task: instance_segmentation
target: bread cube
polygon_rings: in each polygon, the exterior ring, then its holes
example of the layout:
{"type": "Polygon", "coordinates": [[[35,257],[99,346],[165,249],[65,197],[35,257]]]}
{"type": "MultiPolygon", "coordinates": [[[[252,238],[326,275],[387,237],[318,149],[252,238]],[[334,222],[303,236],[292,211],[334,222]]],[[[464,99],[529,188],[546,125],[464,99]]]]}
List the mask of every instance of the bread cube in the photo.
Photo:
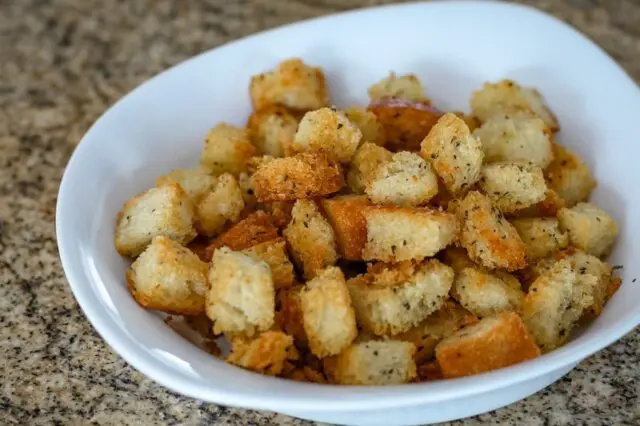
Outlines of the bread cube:
{"type": "Polygon", "coordinates": [[[357,150],[352,159],[347,176],[347,182],[351,190],[356,193],[363,193],[366,187],[369,183],[374,178],[379,167],[392,160],[393,156],[391,152],[381,147],[369,142],[365,142],[357,150]]]}
{"type": "Polygon", "coordinates": [[[263,242],[242,250],[243,252],[263,261],[269,265],[271,271],[274,284],[276,290],[294,285],[295,275],[292,263],[289,259],[286,248],[286,241],[281,236],[269,241],[263,242]]]}
{"type": "Polygon", "coordinates": [[[548,182],[548,186],[554,190],[565,202],[565,206],[569,208],[582,201],[587,201],[597,184],[591,172],[588,167],[579,156],[570,150],[558,144],[553,144],[554,161],[545,169],[545,176],[548,182]]]}
{"type": "Polygon", "coordinates": [[[179,184],[195,205],[201,197],[215,186],[217,179],[212,175],[210,170],[203,166],[197,166],[189,169],[177,169],[172,171],[168,174],[160,177],[156,180],[156,186],[162,186],[175,183],[179,184]]]}
{"type": "Polygon", "coordinates": [[[321,358],[337,354],[350,345],[357,335],[355,315],[342,271],[336,267],[330,267],[324,270],[319,271],[315,278],[307,282],[300,296],[304,328],[311,352],[321,358]]]}
{"type": "Polygon", "coordinates": [[[388,76],[368,88],[368,92],[369,96],[372,101],[376,101],[385,98],[397,98],[414,101],[427,101],[425,94],[425,90],[421,84],[417,76],[413,74],[407,74],[398,76],[394,72],[390,72],[388,76]]]}
{"type": "Polygon", "coordinates": [[[234,222],[238,220],[245,206],[243,193],[235,177],[228,173],[220,175],[214,189],[204,195],[196,206],[196,216],[197,220],[196,225],[200,234],[208,236],[213,236],[219,233],[223,228],[227,222],[234,222]]]}
{"type": "Polygon", "coordinates": [[[300,295],[305,286],[301,285],[294,285],[294,286],[281,289],[277,292],[276,299],[276,312],[275,316],[276,320],[276,327],[293,337],[297,346],[306,348],[308,344],[303,322],[301,300],[300,295]]]}
{"type": "Polygon", "coordinates": [[[449,293],[454,277],[453,269],[433,259],[423,264],[413,265],[409,263],[393,266],[377,271],[373,271],[352,279],[347,283],[356,314],[358,322],[366,331],[379,335],[393,335],[404,332],[417,325],[429,315],[441,308],[449,293]]]}
{"type": "Polygon", "coordinates": [[[362,260],[362,251],[367,240],[367,227],[363,212],[364,208],[370,205],[368,197],[360,195],[345,195],[334,197],[330,199],[323,199],[321,202],[330,224],[334,231],[339,255],[346,260],[357,261],[362,260]]]}
{"type": "Polygon", "coordinates": [[[547,187],[547,190],[545,194],[545,198],[541,201],[527,208],[510,213],[510,216],[514,217],[529,218],[546,217],[555,218],[561,208],[565,206],[564,200],[551,188],[547,187]]]}
{"type": "Polygon", "coordinates": [[[141,193],[125,203],[122,209],[118,214],[115,235],[115,246],[118,253],[124,256],[135,257],[143,251],[155,236],[166,236],[182,244],[186,244],[198,235],[193,225],[194,215],[193,205],[189,197],[179,184],[173,183],[159,186],[141,193]]]}
{"type": "Polygon", "coordinates": [[[540,349],[536,344],[533,337],[519,316],[513,312],[507,312],[485,318],[476,324],[465,327],[442,341],[435,347],[436,357],[445,378],[452,378],[473,375],[505,367],[538,357],[540,353],[540,349]]]}
{"type": "Polygon", "coordinates": [[[512,271],[524,268],[526,264],[526,248],[514,227],[507,221],[499,210],[494,208],[487,196],[476,191],[471,191],[457,205],[457,214],[462,223],[462,230],[460,238],[460,245],[466,249],[469,256],[473,261],[491,269],[502,268],[512,271]]]}
{"type": "Polygon", "coordinates": [[[251,115],[248,121],[247,126],[252,143],[256,147],[259,154],[264,154],[276,157],[282,157],[290,149],[293,139],[298,127],[298,122],[296,118],[284,108],[276,105],[272,105],[256,111],[251,115]]]}
{"type": "Polygon", "coordinates": [[[374,204],[387,204],[410,207],[426,204],[438,191],[438,181],[430,165],[417,154],[408,152],[399,152],[394,154],[391,160],[378,167],[364,190],[374,204]]]}
{"type": "Polygon", "coordinates": [[[593,302],[584,313],[596,316],[600,314],[605,303],[611,296],[611,291],[615,292],[619,284],[617,285],[618,277],[613,276],[612,267],[594,256],[584,252],[572,248],[556,256],[568,260],[577,273],[578,282],[583,292],[593,299],[593,302]]]}
{"type": "Polygon", "coordinates": [[[546,257],[559,250],[566,248],[569,242],[567,233],[560,229],[558,220],[554,218],[519,218],[511,220],[512,225],[514,226],[526,247],[526,254],[528,262],[534,262],[546,257]]]}
{"type": "Polygon", "coordinates": [[[253,340],[239,339],[233,339],[231,351],[226,360],[228,363],[266,375],[276,376],[281,374],[289,361],[298,359],[298,355],[293,343],[292,337],[279,331],[266,331],[253,340]]]}
{"type": "Polygon", "coordinates": [[[214,251],[208,278],[210,289],[206,296],[206,314],[214,323],[214,334],[224,333],[232,336],[237,335],[251,337],[258,332],[265,331],[271,328],[274,323],[275,307],[275,295],[273,278],[268,264],[250,255],[232,251],[224,247],[214,251]]]}
{"type": "Polygon", "coordinates": [[[348,163],[358,147],[362,138],[362,134],[358,127],[348,119],[344,113],[333,108],[322,108],[317,110],[308,112],[303,117],[293,140],[292,147],[293,152],[306,152],[323,153],[344,163],[348,163]]]}
{"type": "Polygon", "coordinates": [[[542,171],[538,166],[522,163],[494,163],[482,166],[482,176],[479,182],[479,187],[490,199],[494,205],[506,214],[531,206],[545,199],[547,188],[542,171]]]}
{"type": "Polygon", "coordinates": [[[421,156],[431,163],[447,190],[453,194],[469,188],[480,178],[480,172],[484,156],[479,139],[470,133],[470,129],[464,121],[452,113],[447,113],[438,120],[421,144],[421,156]]]}
{"type": "Polygon", "coordinates": [[[208,247],[212,254],[215,249],[225,246],[233,250],[243,250],[265,242],[271,241],[278,238],[278,230],[272,223],[269,215],[263,211],[258,210],[250,214],[245,218],[235,224],[215,239],[208,247]]]}
{"type": "Polygon", "coordinates": [[[520,308],[524,295],[519,282],[515,277],[507,273],[490,273],[477,267],[470,267],[462,270],[456,276],[452,291],[453,297],[465,308],[479,317],[486,317],[507,311],[513,311],[517,312],[520,308]]]}
{"type": "Polygon", "coordinates": [[[346,108],[344,112],[348,119],[358,127],[362,134],[362,141],[373,143],[380,146],[384,145],[386,141],[386,137],[383,126],[377,119],[376,115],[364,108],[356,107],[346,108]]]}
{"type": "Polygon", "coordinates": [[[226,123],[220,123],[210,130],[206,137],[203,151],[201,157],[201,164],[209,169],[216,175],[227,172],[236,175],[246,170],[247,161],[257,153],[255,147],[251,144],[249,134],[245,129],[232,126],[226,123]]]}
{"type": "Polygon", "coordinates": [[[293,202],[271,202],[264,205],[265,210],[270,214],[271,220],[274,226],[281,230],[287,226],[291,220],[291,212],[293,208],[294,204],[293,202]]]}
{"type": "Polygon", "coordinates": [[[294,261],[303,272],[306,279],[314,278],[318,272],[336,263],[337,258],[335,238],[333,230],[329,224],[321,214],[316,204],[310,200],[298,200],[292,209],[292,220],[283,232],[284,236],[289,244],[294,261]]]}
{"type": "Polygon", "coordinates": [[[323,154],[313,153],[301,153],[291,157],[279,158],[260,165],[253,176],[254,188],[258,200],[262,202],[281,201],[291,201],[299,199],[325,196],[338,191],[345,185],[341,165],[323,154]]]}
{"type": "Polygon", "coordinates": [[[433,255],[458,239],[459,223],[454,215],[425,208],[402,208],[373,206],[365,208],[363,212],[367,226],[367,241],[363,250],[363,260],[379,260],[387,262],[396,262],[406,260],[419,260],[433,255]]]}
{"type": "Polygon", "coordinates": [[[208,265],[200,260],[195,254],[170,238],[163,236],[155,236],[151,243],[133,263],[126,275],[129,289],[135,300],[143,307],[175,314],[186,315],[198,315],[204,313],[205,305],[205,295],[208,289],[207,275],[208,265]]]}
{"type": "Polygon", "coordinates": [[[256,208],[257,200],[255,194],[251,177],[247,172],[243,172],[238,175],[237,181],[240,188],[242,192],[245,205],[246,210],[252,210],[256,208]]]}
{"type": "Polygon", "coordinates": [[[591,203],[579,203],[570,209],[566,208],[561,209],[558,216],[560,228],[567,231],[571,245],[586,252],[595,256],[600,257],[608,255],[612,248],[618,233],[618,228],[616,222],[608,213],[591,203]]]}

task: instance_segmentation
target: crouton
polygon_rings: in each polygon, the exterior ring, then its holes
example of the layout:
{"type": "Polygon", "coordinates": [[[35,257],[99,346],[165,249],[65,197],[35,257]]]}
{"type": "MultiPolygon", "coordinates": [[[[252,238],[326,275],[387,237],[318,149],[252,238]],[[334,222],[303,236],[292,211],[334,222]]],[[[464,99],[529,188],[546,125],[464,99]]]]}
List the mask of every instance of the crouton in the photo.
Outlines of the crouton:
{"type": "Polygon", "coordinates": [[[242,193],[245,204],[245,208],[248,210],[254,210],[257,203],[257,200],[255,196],[255,192],[253,188],[253,184],[250,174],[243,172],[238,175],[237,181],[242,193]]]}
{"type": "Polygon", "coordinates": [[[254,112],[250,117],[247,124],[251,141],[257,149],[258,153],[265,154],[276,157],[282,157],[292,144],[293,139],[298,127],[298,123],[295,117],[284,108],[280,106],[273,105],[254,112]]]}
{"type": "Polygon", "coordinates": [[[401,208],[372,206],[366,208],[363,212],[367,225],[367,241],[363,250],[363,260],[379,260],[387,262],[396,262],[406,260],[419,260],[433,255],[458,239],[459,223],[454,215],[425,208],[401,208]]]}
{"type": "Polygon", "coordinates": [[[386,98],[396,98],[413,101],[429,101],[425,95],[425,90],[421,84],[417,76],[413,74],[409,74],[397,76],[394,72],[390,72],[386,77],[368,88],[368,93],[371,100],[375,101],[386,98]]]}
{"type": "Polygon", "coordinates": [[[363,215],[363,210],[366,206],[370,205],[367,197],[359,195],[344,195],[328,199],[323,199],[321,202],[330,224],[334,230],[339,255],[344,259],[354,261],[362,260],[362,251],[367,240],[367,227],[365,219],[363,215]]]}
{"type": "Polygon", "coordinates": [[[445,378],[452,378],[472,375],[502,368],[540,356],[540,349],[536,344],[533,337],[519,316],[513,312],[507,312],[485,318],[476,324],[468,326],[441,341],[436,347],[435,351],[437,360],[445,378]]]}
{"type": "Polygon", "coordinates": [[[356,193],[363,193],[367,185],[374,177],[379,167],[384,164],[391,161],[393,157],[391,152],[381,147],[369,142],[365,142],[357,150],[352,159],[347,176],[347,182],[351,190],[356,193]]]}
{"type": "Polygon", "coordinates": [[[166,236],[182,244],[186,244],[198,235],[193,225],[194,215],[193,204],[186,193],[178,183],[164,185],[145,191],[126,202],[118,215],[115,234],[115,246],[118,253],[124,256],[134,257],[142,252],[155,236],[166,236]]]}
{"type": "Polygon", "coordinates": [[[473,134],[480,139],[485,156],[484,161],[489,162],[507,161],[512,162],[529,162],[543,168],[547,167],[553,159],[553,153],[549,133],[540,119],[528,117],[505,115],[497,115],[482,124],[473,134]]]}
{"type": "Polygon", "coordinates": [[[358,127],[362,134],[362,141],[373,143],[380,146],[384,145],[386,141],[386,137],[383,126],[377,119],[376,115],[364,108],[356,107],[346,108],[344,112],[348,119],[358,127]]]}
{"type": "Polygon", "coordinates": [[[479,139],[470,133],[470,129],[462,119],[451,113],[447,113],[441,117],[421,143],[421,149],[420,153],[425,160],[430,161],[436,172],[449,192],[454,194],[471,187],[480,177],[481,166],[484,156],[479,139]]]}
{"type": "Polygon", "coordinates": [[[275,239],[257,244],[249,248],[243,250],[243,252],[263,261],[269,265],[271,271],[274,284],[276,290],[293,285],[295,277],[293,266],[287,254],[286,247],[286,241],[281,236],[275,239]]]}
{"type": "Polygon", "coordinates": [[[497,83],[485,83],[481,90],[474,92],[470,102],[473,114],[477,116],[481,121],[485,122],[497,115],[501,115],[511,113],[516,113],[525,114],[537,117],[542,120],[545,126],[553,131],[559,130],[559,125],[554,115],[545,104],[543,97],[536,89],[523,87],[511,80],[503,80],[497,83]]]}
{"type": "Polygon", "coordinates": [[[337,384],[346,385],[390,385],[407,383],[417,376],[416,365],[414,360],[415,346],[409,342],[390,340],[383,341],[367,341],[354,343],[334,358],[329,358],[325,365],[325,369],[337,384]]]}
{"type": "Polygon", "coordinates": [[[320,108],[328,104],[328,91],[325,76],[320,68],[311,67],[298,58],[292,58],[282,62],[273,70],[252,77],[249,89],[251,100],[255,110],[259,110],[267,106],[277,104],[295,110],[306,111],[320,108]]]}
{"type": "Polygon", "coordinates": [[[526,248],[526,254],[528,262],[534,262],[550,255],[554,252],[563,249],[567,247],[569,241],[567,233],[561,230],[557,219],[553,218],[521,218],[511,220],[512,225],[515,227],[526,248]]]}
{"type": "Polygon", "coordinates": [[[201,164],[209,169],[216,175],[227,172],[236,175],[241,172],[246,170],[247,161],[256,153],[255,147],[251,144],[248,132],[244,129],[235,127],[225,123],[220,123],[210,130],[205,140],[204,147],[201,157],[201,164]]]}
{"type": "Polygon", "coordinates": [[[292,209],[292,220],[282,233],[289,243],[294,261],[303,272],[307,279],[313,278],[319,271],[335,264],[337,260],[336,246],[334,233],[331,227],[321,214],[316,204],[309,200],[298,200],[292,209]]]}
{"type": "Polygon", "coordinates": [[[362,134],[358,127],[348,119],[343,112],[330,108],[322,108],[317,110],[306,113],[300,123],[292,144],[292,151],[297,152],[306,152],[323,153],[344,163],[348,163],[358,147],[362,138],[362,134]]]}
{"type": "Polygon", "coordinates": [[[236,223],[208,245],[211,255],[215,249],[225,246],[233,250],[243,250],[265,242],[275,240],[278,236],[278,229],[271,223],[270,216],[266,213],[262,211],[255,211],[242,220],[236,223]]]}
{"type": "Polygon", "coordinates": [[[610,297],[610,291],[616,286],[614,282],[618,278],[613,275],[611,266],[603,262],[596,257],[582,251],[571,248],[555,255],[559,258],[563,258],[569,261],[577,274],[578,283],[581,287],[584,293],[593,299],[593,302],[584,313],[596,316],[600,314],[605,303],[610,297]]]}
{"type": "Polygon", "coordinates": [[[293,202],[272,202],[264,205],[265,210],[270,214],[272,222],[278,229],[284,229],[288,225],[291,220],[291,212],[293,208],[294,204],[293,202]]]}
{"type": "Polygon", "coordinates": [[[256,372],[267,375],[276,376],[282,373],[288,361],[297,359],[298,355],[293,343],[292,337],[278,331],[266,331],[256,338],[252,340],[238,339],[233,339],[231,351],[225,361],[229,363],[256,372]]]}
{"type": "Polygon", "coordinates": [[[541,201],[527,208],[509,214],[514,217],[528,218],[547,217],[555,218],[561,208],[565,206],[564,200],[551,188],[547,187],[547,190],[545,194],[545,198],[541,201]]]}
{"type": "Polygon", "coordinates": [[[276,297],[276,304],[277,308],[275,316],[276,320],[276,325],[283,331],[294,338],[296,345],[300,347],[308,347],[306,334],[304,328],[300,295],[305,286],[301,285],[295,285],[293,286],[279,290],[276,297]]]}
{"type": "Polygon", "coordinates": [[[511,271],[521,269],[526,266],[526,248],[514,227],[507,221],[499,210],[493,207],[488,197],[476,191],[471,191],[458,203],[457,214],[462,223],[462,230],[460,240],[461,246],[465,248],[470,258],[474,261],[490,269],[503,268],[511,271]]]}
{"type": "Polygon", "coordinates": [[[404,332],[417,325],[429,315],[441,308],[450,290],[454,277],[453,269],[433,259],[423,264],[414,265],[409,262],[377,271],[373,271],[352,279],[347,283],[359,324],[367,331],[379,335],[393,335],[404,332]]]}
{"type": "Polygon", "coordinates": [[[203,166],[197,166],[189,169],[177,169],[156,179],[156,186],[161,186],[174,183],[179,184],[195,205],[201,197],[215,186],[217,179],[212,175],[210,170],[203,166]]]}
{"type": "Polygon", "coordinates": [[[479,317],[486,317],[502,312],[519,310],[524,296],[519,281],[513,276],[507,273],[490,273],[479,268],[470,267],[462,270],[456,276],[452,291],[452,296],[465,308],[479,317]]]}
{"type": "Polygon", "coordinates": [[[129,289],[135,300],[143,307],[175,314],[190,315],[197,315],[204,312],[205,304],[205,295],[208,289],[207,276],[208,265],[200,260],[195,254],[170,238],[163,236],[155,236],[151,243],[133,263],[126,275],[129,289]]]}
{"type": "Polygon", "coordinates": [[[547,189],[542,170],[537,166],[525,163],[494,163],[482,166],[482,176],[479,182],[479,187],[489,198],[494,206],[506,214],[531,206],[545,199],[547,189]]]}
{"type": "Polygon", "coordinates": [[[364,190],[373,202],[377,204],[388,204],[409,207],[425,204],[438,192],[438,181],[430,165],[417,154],[408,152],[399,152],[394,154],[391,160],[379,166],[364,190]]]}
{"type": "Polygon", "coordinates": [[[240,335],[251,337],[256,333],[270,329],[274,325],[275,305],[275,296],[274,285],[271,272],[267,263],[249,255],[232,251],[224,246],[214,252],[208,278],[210,289],[206,296],[206,314],[214,323],[214,334],[224,333],[230,335],[240,335]]]}
{"type": "Polygon", "coordinates": [[[569,208],[572,207],[579,202],[587,200],[596,186],[596,182],[591,172],[586,164],[582,161],[578,155],[566,148],[558,144],[553,144],[554,161],[545,169],[545,176],[548,182],[548,186],[554,190],[565,202],[565,206],[569,208]]]}
{"type": "Polygon", "coordinates": [[[560,228],[567,231],[571,245],[588,253],[598,257],[602,257],[608,255],[618,234],[618,228],[616,223],[609,214],[591,203],[579,203],[569,209],[565,208],[561,209],[558,216],[560,228]]]}
{"type": "Polygon", "coordinates": [[[200,201],[196,206],[196,216],[197,220],[196,225],[200,234],[208,236],[213,236],[219,233],[227,222],[234,222],[238,220],[245,206],[242,190],[241,190],[235,177],[230,174],[226,173],[219,176],[218,180],[214,188],[203,196],[200,201]]]}
{"type": "Polygon", "coordinates": [[[456,273],[460,273],[464,269],[468,267],[475,267],[477,266],[469,257],[465,249],[461,247],[453,247],[449,246],[444,250],[439,253],[439,258],[446,264],[453,268],[456,273]]]}
{"type": "Polygon", "coordinates": [[[324,270],[319,271],[315,278],[307,282],[300,296],[304,328],[311,352],[319,358],[338,354],[352,342],[358,334],[354,312],[343,274],[338,267],[330,267],[324,270]]]}
{"type": "Polygon", "coordinates": [[[278,201],[292,201],[298,199],[325,196],[338,191],[345,185],[341,166],[323,154],[302,153],[291,157],[279,158],[260,165],[253,176],[254,189],[258,200],[263,202],[278,201]]]}

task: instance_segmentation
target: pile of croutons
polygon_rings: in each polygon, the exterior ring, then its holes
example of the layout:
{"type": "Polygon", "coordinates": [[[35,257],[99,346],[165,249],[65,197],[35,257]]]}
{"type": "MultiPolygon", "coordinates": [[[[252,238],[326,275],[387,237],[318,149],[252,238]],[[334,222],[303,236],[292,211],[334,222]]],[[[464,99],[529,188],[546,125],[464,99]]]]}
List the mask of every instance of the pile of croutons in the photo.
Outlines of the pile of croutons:
{"type": "Polygon", "coordinates": [[[415,76],[391,74],[369,89],[370,105],[342,110],[331,107],[324,72],[294,58],[252,78],[249,90],[254,110],[245,129],[220,122],[206,136],[200,164],[191,169],[175,170],[157,179],[156,186],[126,202],[116,221],[115,246],[120,255],[135,258],[126,276],[131,293],[140,306],[186,317],[210,342],[210,352],[233,364],[260,373],[302,381],[351,385],[386,385],[465,376],[497,369],[539,356],[565,343],[576,325],[599,314],[621,283],[603,259],[610,251],[619,230],[609,214],[587,201],[596,183],[587,166],[575,153],[553,140],[560,127],[538,92],[509,80],[486,84],[471,96],[471,114],[438,111],[415,76]],[[222,355],[213,342],[225,338],[231,349],[222,355]]]}

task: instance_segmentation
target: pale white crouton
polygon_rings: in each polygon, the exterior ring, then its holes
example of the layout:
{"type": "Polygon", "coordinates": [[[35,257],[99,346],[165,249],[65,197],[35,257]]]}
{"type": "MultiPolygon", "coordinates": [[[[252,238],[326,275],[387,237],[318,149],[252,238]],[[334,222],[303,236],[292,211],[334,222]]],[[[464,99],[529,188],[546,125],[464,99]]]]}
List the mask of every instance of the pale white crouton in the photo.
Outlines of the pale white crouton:
{"type": "Polygon", "coordinates": [[[572,207],[579,202],[583,201],[587,201],[597,183],[588,167],[578,155],[566,148],[558,144],[553,144],[554,161],[545,169],[545,176],[548,182],[548,186],[552,189],[563,199],[566,207],[572,207]]]}
{"type": "Polygon", "coordinates": [[[348,119],[352,121],[360,130],[362,133],[362,141],[370,142],[382,146],[386,141],[386,136],[383,125],[379,121],[374,113],[369,111],[364,108],[356,107],[346,108],[344,112],[348,119]]]}
{"type": "Polygon", "coordinates": [[[186,244],[198,234],[193,226],[194,212],[193,205],[189,197],[178,183],[173,183],[159,186],[146,191],[126,202],[118,215],[115,234],[115,247],[119,254],[134,257],[142,252],[155,236],[166,236],[182,244],[186,244]]]}
{"type": "Polygon", "coordinates": [[[356,193],[363,193],[366,187],[374,177],[379,167],[384,164],[392,160],[393,154],[389,151],[373,143],[365,142],[358,149],[354,155],[350,164],[349,170],[347,174],[347,183],[350,189],[356,193]]]}
{"type": "Polygon", "coordinates": [[[252,143],[257,149],[259,154],[264,154],[276,157],[281,157],[290,150],[291,145],[298,126],[296,118],[283,107],[274,105],[254,112],[250,117],[247,124],[252,143]]]}
{"type": "Polygon", "coordinates": [[[493,205],[500,209],[505,214],[514,212],[531,206],[545,199],[547,188],[542,171],[538,166],[526,163],[495,163],[482,166],[482,176],[479,182],[479,187],[490,199],[493,205]]]}
{"type": "Polygon", "coordinates": [[[161,186],[173,183],[178,183],[187,194],[195,205],[203,195],[213,188],[217,181],[216,177],[212,175],[211,171],[207,168],[203,166],[197,166],[189,169],[178,169],[174,170],[168,174],[160,177],[156,181],[156,186],[161,186]]]}
{"type": "Polygon", "coordinates": [[[616,223],[608,213],[591,203],[579,203],[570,209],[564,208],[560,210],[558,217],[561,229],[566,230],[568,234],[571,245],[588,253],[598,257],[606,256],[610,252],[618,234],[618,228],[616,223]]]}
{"type": "Polygon", "coordinates": [[[197,226],[200,233],[209,236],[213,236],[220,232],[227,222],[234,222],[238,220],[242,211],[245,206],[243,192],[234,176],[230,174],[226,173],[219,176],[218,180],[214,188],[203,196],[196,207],[197,226]]]}
{"type": "Polygon", "coordinates": [[[256,338],[252,340],[247,340],[240,338],[233,339],[231,352],[226,359],[228,363],[263,374],[274,376],[281,374],[286,367],[289,361],[298,359],[298,355],[293,344],[292,337],[279,331],[266,331],[256,338]]]}
{"type": "Polygon", "coordinates": [[[519,311],[524,296],[519,281],[509,273],[491,273],[476,267],[462,269],[456,276],[452,292],[453,297],[464,307],[477,316],[484,317],[507,311],[519,311]]]}
{"type": "Polygon", "coordinates": [[[246,170],[247,161],[256,154],[256,149],[251,143],[247,130],[235,127],[225,123],[220,123],[210,130],[205,140],[204,148],[201,157],[201,164],[208,168],[216,175],[226,172],[236,175],[241,172],[246,170]]]}
{"type": "Polygon", "coordinates": [[[413,74],[408,74],[397,76],[394,72],[390,72],[384,79],[369,87],[368,92],[370,99],[374,101],[386,98],[397,98],[415,101],[426,101],[425,90],[421,84],[417,76],[413,74]]]}
{"type": "Polygon", "coordinates": [[[532,262],[544,258],[559,250],[566,248],[569,241],[567,233],[560,229],[558,220],[554,218],[520,218],[511,220],[512,225],[514,226],[520,236],[526,247],[527,261],[532,262]]]}

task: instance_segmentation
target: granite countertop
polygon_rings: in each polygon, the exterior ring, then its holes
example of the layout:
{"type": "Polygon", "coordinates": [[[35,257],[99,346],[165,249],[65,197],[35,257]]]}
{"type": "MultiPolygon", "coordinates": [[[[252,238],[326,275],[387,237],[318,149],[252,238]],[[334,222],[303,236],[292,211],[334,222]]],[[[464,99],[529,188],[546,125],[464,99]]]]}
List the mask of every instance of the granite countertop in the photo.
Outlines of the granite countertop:
{"type": "MultiPolygon", "coordinates": [[[[55,204],[59,181],[68,157],[83,133],[108,106],[150,76],[199,52],[243,36],[292,21],[386,1],[368,0],[336,0],[144,1],[21,0],[0,2],[0,275],[0,371],[2,378],[0,401],[0,425],[90,424],[111,425],[135,424],[306,425],[310,423],[279,415],[219,407],[183,397],[160,387],[129,366],[104,343],[83,316],[70,291],[59,262],[54,233],[55,204]]],[[[511,406],[455,424],[588,424],[593,425],[640,424],[640,329],[580,364],[574,371],[549,388],[511,406]]],[[[611,54],[636,80],[640,82],[640,0],[528,0],[530,4],[547,11],[579,28],[611,54]]]]}

